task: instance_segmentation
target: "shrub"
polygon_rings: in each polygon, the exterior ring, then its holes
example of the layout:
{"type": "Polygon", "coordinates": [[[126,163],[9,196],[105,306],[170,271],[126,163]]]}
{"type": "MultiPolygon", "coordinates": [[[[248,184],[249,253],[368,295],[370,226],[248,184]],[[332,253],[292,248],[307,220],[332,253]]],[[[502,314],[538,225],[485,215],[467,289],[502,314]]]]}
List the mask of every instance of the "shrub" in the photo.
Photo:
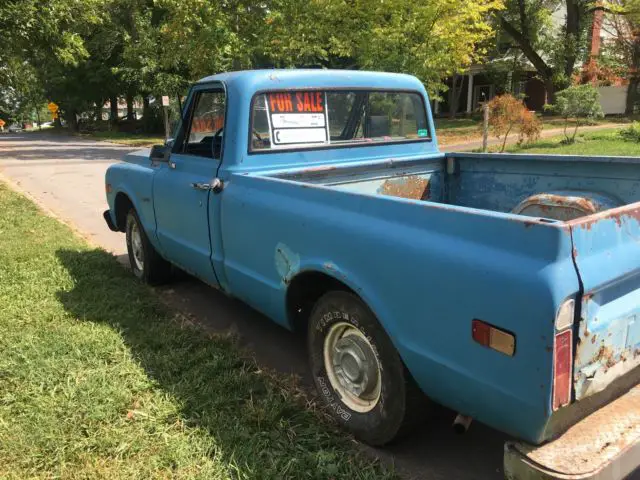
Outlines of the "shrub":
{"type": "Polygon", "coordinates": [[[542,126],[538,118],[530,111],[526,107],[523,102],[509,94],[494,97],[488,104],[489,112],[489,126],[494,135],[498,138],[504,137],[500,152],[504,152],[507,139],[510,133],[514,131],[519,131],[519,143],[523,143],[526,138],[529,142],[535,140],[539,137],[542,126]]]}
{"type": "Polygon", "coordinates": [[[595,119],[604,117],[597,89],[590,84],[573,86],[561,91],[556,94],[556,102],[548,108],[565,119],[564,128],[565,143],[574,143],[579,126],[583,125],[595,119]],[[571,136],[566,132],[570,119],[575,119],[575,128],[571,136]]]}
{"type": "Polygon", "coordinates": [[[627,141],[640,143],[640,122],[634,121],[630,126],[620,131],[619,133],[622,138],[627,141]]]}

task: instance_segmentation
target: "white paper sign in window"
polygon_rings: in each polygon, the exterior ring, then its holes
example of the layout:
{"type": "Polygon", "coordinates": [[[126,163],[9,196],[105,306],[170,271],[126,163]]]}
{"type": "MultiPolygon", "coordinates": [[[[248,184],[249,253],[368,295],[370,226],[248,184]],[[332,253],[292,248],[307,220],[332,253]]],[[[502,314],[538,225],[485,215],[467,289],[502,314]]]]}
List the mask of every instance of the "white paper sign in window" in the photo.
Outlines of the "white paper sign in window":
{"type": "Polygon", "coordinates": [[[285,145],[289,146],[297,144],[305,145],[312,144],[324,144],[329,142],[329,137],[327,131],[326,106],[326,98],[323,92],[317,91],[310,91],[306,92],[290,92],[270,93],[265,98],[267,110],[269,114],[272,146],[285,145]]]}

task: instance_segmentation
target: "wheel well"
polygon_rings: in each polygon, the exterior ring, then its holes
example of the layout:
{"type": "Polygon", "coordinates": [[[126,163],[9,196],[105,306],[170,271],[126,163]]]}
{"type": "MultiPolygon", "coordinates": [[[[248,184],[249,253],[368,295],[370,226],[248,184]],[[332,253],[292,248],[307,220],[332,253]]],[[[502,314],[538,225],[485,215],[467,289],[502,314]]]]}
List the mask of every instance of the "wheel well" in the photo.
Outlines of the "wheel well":
{"type": "Polygon", "coordinates": [[[114,206],[115,207],[116,225],[119,230],[123,232],[126,230],[126,218],[128,213],[131,208],[133,208],[133,204],[130,199],[125,193],[119,192],[116,196],[114,206]]]}
{"type": "Polygon", "coordinates": [[[293,278],[287,291],[286,302],[288,318],[291,326],[295,332],[305,332],[308,324],[308,319],[315,304],[325,293],[337,290],[351,292],[357,295],[349,286],[330,276],[320,272],[304,272],[293,278]]]}

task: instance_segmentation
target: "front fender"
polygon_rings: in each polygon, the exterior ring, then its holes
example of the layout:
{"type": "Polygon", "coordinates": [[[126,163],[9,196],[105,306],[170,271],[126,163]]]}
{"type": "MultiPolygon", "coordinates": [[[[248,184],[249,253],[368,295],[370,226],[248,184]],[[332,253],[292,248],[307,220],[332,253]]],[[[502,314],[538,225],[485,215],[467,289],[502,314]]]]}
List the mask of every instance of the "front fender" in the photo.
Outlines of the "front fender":
{"type": "Polygon", "coordinates": [[[139,165],[122,163],[114,165],[108,168],[105,177],[106,183],[111,186],[111,192],[106,195],[112,220],[116,222],[116,200],[119,195],[126,195],[135,209],[146,233],[154,248],[159,249],[159,243],[156,236],[156,223],[153,199],[153,173],[152,169],[139,165]]]}

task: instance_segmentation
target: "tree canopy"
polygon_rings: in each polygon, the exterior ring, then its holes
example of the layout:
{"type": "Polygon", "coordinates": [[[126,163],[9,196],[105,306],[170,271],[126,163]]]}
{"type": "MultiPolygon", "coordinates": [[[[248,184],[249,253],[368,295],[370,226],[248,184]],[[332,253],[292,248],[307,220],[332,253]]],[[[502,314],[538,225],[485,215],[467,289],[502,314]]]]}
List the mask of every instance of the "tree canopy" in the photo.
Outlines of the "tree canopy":
{"type": "Polygon", "coordinates": [[[100,108],[107,99],[142,97],[183,93],[187,85],[195,79],[221,71],[269,67],[353,68],[405,72],[419,76],[431,94],[442,91],[444,78],[465,68],[482,57],[484,43],[494,35],[490,12],[501,9],[503,0],[435,0],[424,2],[373,0],[310,0],[306,2],[294,0],[98,0],[5,0],[0,6],[0,33],[6,40],[0,53],[0,109],[15,118],[47,100],[57,103],[73,128],[77,114],[100,108]]]}

